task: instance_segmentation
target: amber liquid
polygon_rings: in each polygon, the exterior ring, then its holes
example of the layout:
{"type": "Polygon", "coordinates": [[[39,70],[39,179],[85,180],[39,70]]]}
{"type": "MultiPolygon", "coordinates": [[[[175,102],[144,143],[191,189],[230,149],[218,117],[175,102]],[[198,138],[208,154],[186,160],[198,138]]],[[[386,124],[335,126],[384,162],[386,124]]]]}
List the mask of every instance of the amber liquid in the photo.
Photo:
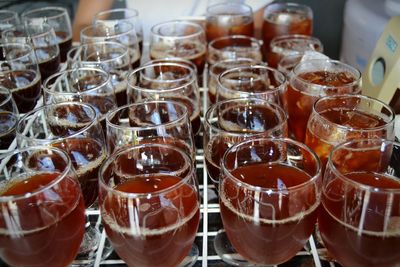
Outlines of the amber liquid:
{"type": "MultiPolygon", "coordinates": [[[[268,197],[265,193],[259,196],[245,188],[238,188],[237,183],[225,177],[220,186],[220,205],[223,224],[230,241],[239,254],[249,261],[259,264],[272,265],[283,263],[293,257],[304,245],[313,231],[317,217],[318,203],[314,187],[306,189],[291,196],[291,191],[279,195],[275,193],[268,197]],[[290,197],[298,199],[298,207],[292,207],[293,201],[290,197]],[[252,214],[258,214],[257,218],[252,214]],[[256,204],[254,198],[258,199],[256,204]]],[[[259,186],[263,188],[282,189],[293,187],[309,181],[311,177],[303,171],[294,167],[277,163],[278,164],[255,164],[239,167],[231,172],[233,176],[242,181],[253,186],[259,186]]]]}
{"type": "Polygon", "coordinates": [[[61,149],[68,153],[70,157],[78,178],[84,198],[85,207],[90,207],[98,197],[98,174],[100,166],[106,157],[106,153],[103,147],[104,145],[93,139],[89,138],[68,138],[61,142],[52,144],[53,146],[61,149]]]}
{"type": "Polygon", "coordinates": [[[67,58],[67,54],[68,52],[72,47],[72,35],[68,34],[67,32],[57,31],[56,30],[56,35],[59,48],[60,52],[60,58],[61,62],[66,62],[67,58]]]}
{"type": "Polygon", "coordinates": [[[13,141],[16,135],[16,127],[18,119],[18,117],[14,114],[10,112],[4,111],[0,111],[0,148],[1,150],[5,150],[9,148],[9,147],[13,141]]]}
{"type": "Polygon", "coordinates": [[[37,102],[41,95],[41,88],[40,77],[35,71],[29,70],[22,70],[16,71],[4,72],[0,74],[0,85],[12,91],[12,95],[20,113],[26,113],[32,110],[35,106],[37,102]]]}
{"type": "MultiPolygon", "coordinates": [[[[359,228],[362,207],[362,203],[356,205],[357,198],[356,193],[360,194],[361,190],[352,190],[352,186],[345,185],[341,179],[334,179],[327,186],[323,193],[322,207],[319,214],[318,223],[322,239],[329,252],[338,262],[344,266],[361,267],[367,266],[376,267],[380,266],[393,267],[400,265],[400,255],[397,250],[400,245],[400,230],[398,224],[399,213],[398,204],[400,200],[398,194],[392,195],[393,205],[392,209],[387,210],[387,205],[389,205],[389,196],[371,192],[363,223],[361,228],[359,228]],[[349,208],[349,203],[345,204],[345,198],[355,203],[354,213],[349,215],[355,220],[350,225],[342,221],[343,215],[352,211],[344,211],[345,207],[349,208]],[[389,211],[390,220],[385,222],[385,214],[389,211]],[[386,232],[383,231],[385,223],[388,223],[386,232]]],[[[345,176],[360,183],[378,188],[394,189],[399,190],[400,186],[399,180],[389,176],[373,173],[360,172],[349,174],[345,176]]]]}
{"type": "Polygon", "coordinates": [[[362,132],[362,129],[369,129],[382,126],[387,123],[381,118],[372,114],[369,114],[359,110],[342,108],[340,109],[330,109],[320,113],[321,116],[329,121],[338,125],[348,127],[352,129],[344,130],[345,129],[338,130],[332,127],[328,131],[324,128],[326,122],[314,118],[310,120],[311,125],[308,126],[306,131],[305,144],[311,148],[319,156],[323,168],[325,168],[329,154],[334,146],[342,142],[353,139],[376,138],[386,138],[385,130],[383,129],[372,131],[371,130],[362,132]]]}
{"type": "MultiPolygon", "coordinates": [[[[16,226],[15,229],[6,226],[6,218],[0,215],[0,223],[1,227],[0,236],[0,254],[2,259],[11,266],[48,266],[61,267],[68,266],[74,259],[80,246],[84,232],[84,225],[85,221],[83,201],[80,194],[80,190],[73,178],[66,177],[58,183],[60,189],[49,189],[44,192],[28,198],[24,200],[17,201],[19,209],[17,211],[20,224],[23,230],[16,226]]],[[[40,174],[36,174],[28,179],[17,182],[2,192],[1,196],[19,195],[31,192],[40,188],[50,183],[58,177],[59,173],[44,173],[40,174]]],[[[8,209],[6,203],[3,203],[3,211],[8,209]]]]}
{"type": "MultiPolygon", "coordinates": [[[[168,193],[153,197],[140,199],[140,210],[136,206],[138,202],[133,202],[126,199],[110,195],[105,197],[102,207],[102,219],[107,234],[119,256],[130,266],[177,266],[187,255],[191,248],[198,228],[200,218],[197,194],[190,185],[182,184],[168,193]],[[134,224],[129,214],[129,210],[137,210],[134,224]]],[[[182,180],[178,177],[158,174],[153,174],[130,179],[116,186],[115,190],[131,193],[150,193],[172,187],[182,180]]]]}
{"type": "Polygon", "coordinates": [[[254,33],[254,25],[253,18],[244,16],[240,17],[229,14],[221,14],[221,15],[208,18],[206,24],[206,29],[207,41],[209,42],[217,38],[226,36],[235,35],[244,35],[252,37],[254,33]]]}
{"type": "Polygon", "coordinates": [[[285,10],[279,10],[281,11],[274,12],[268,15],[264,20],[262,29],[264,57],[266,58],[269,50],[270,50],[270,43],[273,38],[278,36],[290,34],[294,34],[311,35],[313,30],[313,23],[312,19],[306,17],[304,13],[300,12],[285,10]]]}
{"type": "Polygon", "coordinates": [[[220,162],[226,150],[234,144],[247,139],[251,138],[251,134],[260,134],[279,125],[280,121],[279,117],[271,110],[260,105],[249,108],[243,107],[230,109],[224,112],[219,119],[219,128],[230,133],[242,134],[244,135],[226,135],[222,132],[209,140],[208,144],[205,144],[205,162],[208,174],[216,187],[218,186],[220,173],[220,162]]]}
{"type": "Polygon", "coordinates": [[[348,73],[340,72],[317,71],[315,72],[307,72],[299,74],[298,77],[313,84],[333,87],[337,87],[334,89],[329,89],[329,91],[322,92],[318,95],[315,95],[301,91],[289,84],[288,88],[285,94],[285,100],[287,104],[287,109],[289,118],[288,123],[290,132],[294,135],[295,139],[301,142],[304,142],[307,123],[312,110],[313,105],[321,95],[331,95],[347,93],[357,93],[359,90],[357,85],[346,88],[345,86],[354,82],[355,80],[354,76],[348,73]]]}

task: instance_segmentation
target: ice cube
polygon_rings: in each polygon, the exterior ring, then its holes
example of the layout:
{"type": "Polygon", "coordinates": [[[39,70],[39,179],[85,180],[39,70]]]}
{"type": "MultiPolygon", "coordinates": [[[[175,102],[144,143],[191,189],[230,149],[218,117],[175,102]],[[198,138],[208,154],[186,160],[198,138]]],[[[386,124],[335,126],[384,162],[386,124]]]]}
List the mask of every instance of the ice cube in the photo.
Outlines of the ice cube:
{"type": "Polygon", "coordinates": [[[348,111],[343,118],[342,124],[349,127],[354,128],[362,129],[366,128],[370,128],[378,126],[381,122],[376,118],[375,118],[370,115],[368,115],[356,110],[352,110],[354,111],[348,111]]]}

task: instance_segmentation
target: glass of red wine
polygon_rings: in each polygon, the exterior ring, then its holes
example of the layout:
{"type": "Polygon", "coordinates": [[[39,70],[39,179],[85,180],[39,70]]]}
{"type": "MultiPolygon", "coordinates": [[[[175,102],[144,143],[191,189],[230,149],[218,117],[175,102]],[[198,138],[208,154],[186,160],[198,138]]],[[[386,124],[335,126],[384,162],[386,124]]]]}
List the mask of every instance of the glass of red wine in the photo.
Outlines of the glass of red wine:
{"type": "Polygon", "coordinates": [[[10,43],[6,44],[0,44],[0,52],[2,53],[0,63],[0,86],[4,87],[10,90],[20,113],[25,113],[30,111],[36,106],[37,102],[41,96],[41,77],[34,50],[29,44],[19,43],[10,43]]]}
{"type": "Polygon", "coordinates": [[[3,150],[13,149],[10,147],[14,140],[16,135],[16,128],[19,115],[17,107],[12,97],[11,91],[3,87],[0,87],[0,151],[3,150]]]}
{"type": "Polygon", "coordinates": [[[226,150],[233,145],[244,140],[259,137],[287,137],[288,133],[287,122],[287,116],[285,112],[279,105],[260,99],[237,98],[218,102],[210,107],[206,112],[204,126],[204,149],[205,163],[208,174],[215,187],[218,188],[220,173],[220,163],[226,150]]]}
{"type": "Polygon", "coordinates": [[[119,24],[122,21],[126,21],[131,23],[134,27],[138,38],[138,42],[140,50],[142,53],[143,45],[143,32],[142,25],[141,21],[139,17],[139,12],[135,9],[121,8],[112,9],[103,11],[96,14],[94,18],[94,24],[101,23],[105,24],[112,27],[119,24]]]}
{"type": "Polygon", "coordinates": [[[313,232],[317,219],[320,201],[321,169],[318,157],[305,145],[294,140],[282,138],[258,138],[244,141],[233,146],[227,150],[221,163],[222,170],[219,189],[221,217],[225,230],[218,233],[214,243],[217,252],[223,260],[235,266],[239,266],[253,264],[257,266],[270,266],[284,263],[296,255],[304,246],[313,232]]]}
{"type": "Polygon", "coordinates": [[[41,75],[42,81],[46,79],[51,75],[57,72],[60,68],[60,53],[55,34],[54,29],[49,26],[49,24],[43,23],[41,24],[20,24],[7,29],[2,32],[2,37],[5,42],[12,43],[26,43],[31,44],[35,51],[41,75]]]}
{"type": "Polygon", "coordinates": [[[197,259],[198,251],[193,244],[198,229],[200,217],[200,207],[197,180],[192,159],[182,150],[177,147],[164,144],[146,143],[116,151],[102,166],[100,173],[99,205],[102,219],[107,235],[120,258],[130,266],[163,266],[167,267],[180,266],[192,266],[197,259]]]}
{"type": "Polygon", "coordinates": [[[19,23],[19,20],[18,13],[10,10],[0,10],[0,35],[2,31],[19,23]]]}
{"type": "Polygon", "coordinates": [[[85,209],[81,190],[72,167],[72,164],[67,154],[58,148],[35,146],[0,155],[0,177],[1,183],[0,205],[1,209],[0,216],[0,223],[1,227],[0,238],[1,249],[0,258],[10,266],[39,266],[43,265],[61,267],[70,265],[77,254],[84,235],[85,215],[85,209]]]}
{"type": "Polygon", "coordinates": [[[196,135],[200,132],[201,125],[200,114],[200,96],[197,81],[197,76],[193,69],[189,66],[182,64],[170,62],[163,63],[147,64],[134,70],[128,77],[128,102],[134,103],[148,99],[155,100],[172,100],[185,104],[188,110],[192,126],[193,134],[196,135]]]}
{"type": "Polygon", "coordinates": [[[400,226],[399,222],[400,212],[400,143],[381,139],[360,139],[342,143],[334,148],[329,157],[323,181],[321,207],[318,219],[318,225],[323,242],[330,255],[343,266],[396,266],[400,264],[400,256],[396,247],[400,242],[400,226]]]}
{"type": "Polygon", "coordinates": [[[107,127],[107,145],[110,153],[125,147],[145,143],[165,143],[179,148],[195,159],[195,149],[193,136],[187,108],[184,104],[169,100],[167,101],[161,100],[148,101],[140,102],[124,106],[111,111],[107,115],[106,119],[107,127]]]}
{"type": "Polygon", "coordinates": [[[61,62],[65,62],[67,53],[72,46],[72,28],[70,18],[68,12],[65,8],[61,7],[53,7],[44,7],[26,11],[21,14],[21,18],[23,22],[27,22],[29,23],[33,22],[36,24],[48,23],[54,30],[56,35],[56,39],[59,46],[61,62]]]}
{"type": "MultiPolygon", "coordinates": [[[[65,102],[43,106],[28,113],[19,120],[17,128],[17,144],[19,148],[28,147],[38,145],[45,145],[58,148],[66,152],[71,160],[73,168],[76,173],[83,195],[84,203],[86,208],[92,207],[96,200],[98,195],[98,172],[101,165],[107,156],[107,152],[103,132],[95,109],[89,104],[74,102],[65,102]]],[[[100,232],[94,227],[88,224],[86,228],[84,241],[81,246],[78,257],[85,259],[90,259],[94,257],[93,252],[97,249],[100,236],[100,232]]]]}
{"type": "Polygon", "coordinates": [[[102,23],[98,23],[88,26],[81,30],[80,36],[81,38],[81,43],[83,44],[106,41],[111,41],[118,42],[126,46],[129,52],[131,63],[132,68],[134,69],[140,66],[141,53],[139,47],[139,42],[136,31],[133,24],[127,21],[121,21],[117,24],[112,26],[102,23]]]}
{"type": "Polygon", "coordinates": [[[70,52],[75,52],[71,59],[68,58],[70,68],[83,67],[89,67],[100,68],[107,72],[110,76],[112,84],[114,88],[118,107],[119,106],[127,105],[127,76],[131,69],[131,62],[128,49],[122,43],[105,41],[103,42],[98,42],[83,44],[74,49],[69,52],[67,57],[70,57],[70,52]]]}
{"type": "Polygon", "coordinates": [[[46,80],[43,85],[44,95],[44,102],[47,104],[64,102],[67,101],[82,102],[91,104],[95,109],[105,132],[105,117],[108,111],[112,110],[117,106],[115,93],[108,73],[101,69],[86,67],[80,67],[59,72],[53,75],[46,80]]]}

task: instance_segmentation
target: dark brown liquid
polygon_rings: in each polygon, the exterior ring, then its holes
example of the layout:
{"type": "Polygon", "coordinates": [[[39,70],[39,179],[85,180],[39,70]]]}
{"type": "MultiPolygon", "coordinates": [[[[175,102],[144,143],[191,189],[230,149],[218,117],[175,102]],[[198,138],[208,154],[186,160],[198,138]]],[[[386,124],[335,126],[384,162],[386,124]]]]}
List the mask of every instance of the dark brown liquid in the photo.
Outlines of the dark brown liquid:
{"type": "Polygon", "coordinates": [[[226,36],[235,35],[244,35],[252,37],[254,33],[254,23],[252,17],[247,17],[245,16],[241,17],[237,16],[233,16],[227,21],[229,14],[221,14],[219,18],[214,16],[211,20],[207,19],[206,28],[207,41],[209,42],[217,38],[226,36]]]}
{"type": "Polygon", "coordinates": [[[67,58],[67,54],[68,52],[72,47],[72,36],[67,33],[68,32],[56,31],[57,42],[59,47],[60,53],[60,58],[61,62],[66,62],[67,58]]]}
{"type": "Polygon", "coordinates": [[[37,102],[41,95],[41,83],[37,73],[31,70],[19,70],[17,71],[13,71],[0,73],[0,85],[12,91],[12,95],[20,113],[25,113],[31,111],[35,106],[37,102]]]}
{"type": "Polygon", "coordinates": [[[5,150],[9,148],[9,147],[13,141],[16,135],[16,127],[18,119],[18,117],[14,114],[10,112],[4,111],[0,111],[0,148],[1,150],[5,150]]]}
{"type": "Polygon", "coordinates": [[[36,48],[35,51],[36,55],[40,54],[40,60],[38,57],[38,64],[41,75],[42,82],[43,82],[50,76],[59,71],[60,65],[60,57],[59,55],[55,55],[55,56],[50,53],[50,49],[44,48],[36,48]]]}
{"type": "MultiPolygon", "coordinates": [[[[313,231],[317,218],[318,202],[315,187],[311,185],[301,191],[291,192],[286,189],[309,181],[311,177],[303,171],[291,166],[280,164],[254,164],[239,167],[230,173],[239,180],[249,185],[264,188],[270,188],[274,190],[281,189],[287,192],[281,194],[273,193],[269,195],[265,193],[267,189],[263,190],[259,195],[244,186],[239,187],[237,182],[227,178],[223,179],[221,183],[220,200],[221,215],[225,230],[231,243],[241,256],[250,261],[262,265],[274,265],[282,263],[293,257],[304,245],[313,231]]],[[[233,162],[228,165],[233,166],[233,162]]]]}

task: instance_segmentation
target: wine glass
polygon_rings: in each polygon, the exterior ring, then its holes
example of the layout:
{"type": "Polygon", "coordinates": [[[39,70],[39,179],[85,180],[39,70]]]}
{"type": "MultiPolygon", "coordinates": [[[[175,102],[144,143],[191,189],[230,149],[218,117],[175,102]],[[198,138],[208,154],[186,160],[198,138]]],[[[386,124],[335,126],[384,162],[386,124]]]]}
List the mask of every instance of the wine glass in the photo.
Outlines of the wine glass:
{"type": "Polygon", "coordinates": [[[125,21],[120,21],[118,24],[111,26],[101,23],[97,23],[86,27],[82,29],[80,35],[82,44],[93,43],[98,42],[109,41],[118,42],[126,46],[129,52],[131,63],[132,69],[139,67],[140,63],[141,54],[139,48],[139,41],[134,26],[131,22],[125,21]]]}
{"type": "Polygon", "coordinates": [[[49,77],[43,84],[44,96],[44,102],[47,104],[64,102],[66,101],[83,102],[91,104],[95,109],[104,130],[106,129],[105,117],[108,111],[112,110],[117,106],[115,93],[111,81],[110,76],[103,70],[95,68],[84,67],[80,67],[59,72],[49,77]]]}
{"type": "Polygon", "coordinates": [[[201,128],[200,111],[200,98],[197,81],[197,77],[192,68],[186,65],[170,62],[163,63],[148,64],[134,70],[128,77],[128,102],[135,103],[146,99],[157,100],[172,100],[182,103],[187,106],[194,136],[198,134],[201,128]]]}
{"type": "Polygon", "coordinates": [[[220,3],[209,6],[206,11],[206,33],[208,42],[220,37],[234,35],[239,35],[254,36],[254,29],[253,12],[251,7],[243,3],[226,2],[224,3],[220,3]]]}
{"type": "Polygon", "coordinates": [[[143,31],[141,22],[139,16],[139,12],[135,9],[121,8],[112,9],[103,11],[96,14],[94,18],[94,24],[101,23],[105,24],[112,27],[118,24],[122,21],[126,21],[131,23],[134,27],[137,35],[139,47],[142,54],[143,50],[143,31]]]}
{"type": "Polygon", "coordinates": [[[181,20],[176,20],[172,21],[164,22],[156,25],[151,28],[150,49],[150,59],[159,59],[171,57],[177,57],[192,61],[196,66],[200,76],[203,72],[206,60],[206,39],[204,30],[199,24],[181,20]]]}
{"type": "Polygon", "coordinates": [[[131,69],[131,63],[129,53],[125,46],[117,42],[95,42],[79,45],[74,51],[70,51],[66,57],[73,57],[66,60],[70,63],[70,68],[83,67],[89,67],[100,68],[107,72],[110,76],[112,85],[113,85],[116,97],[117,105],[122,106],[127,104],[127,76],[131,69]]]}
{"type": "Polygon", "coordinates": [[[241,98],[217,102],[210,107],[206,112],[204,126],[204,149],[205,163],[207,170],[209,176],[214,185],[218,188],[220,173],[220,163],[226,150],[234,144],[247,139],[261,137],[259,136],[270,137],[287,137],[287,117],[286,112],[278,105],[261,99],[241,98]]]}
{"type": "MultiPolygon", "coordinates": [[[[103,132],[95,110],[90,104],[75,102],[64,102],[62,103],[52,104],[43,106],[28,113],[19,120],[17,127],[17,144],[19,148],[28,147],[38,145],[45,145],[58,148],[66,152],[70,158],[82,191],[85,207],[90,208],[96,201],[98,194],[98,173],[101,165],[107,157],[107,152],[103,132]]],[[[84,259],[94,260],[95,255],[100,239],[100,233],[98,229],[88,223],[86,227],[84,240],[81,245],[78,257],[84,259]]]]}
{"type": "Polygon", "coordinates": [[[2,32],[2,31],[17,24],[19,24],[19,20],[18,13],[15,12],[10,10],[0,10],[0,36],[2,32]]]}
{"type": "Polygon", "coordinates": [[[399,167],[400,143],[382,139],[358,139],[339,144],[333,149],[329,157],[323,181],[322,192],[322,203],[318,219],[318,224],[323,242],[330,255],[343,266],[395,266],[400,264],[400,256],[396,246],[399,242],[400,226],[398,222],[400,206],[400,171],[399,167]]]}
{"type": "Polygon", "coordinates": [[[281,264],[287,261],[303,248],[314,229],[317,219],[320,203],[321,169],[318,157],[307,147],[299,142],[283,138],[259,138],[244,141],[234,145],[227,150],[221,162],[220,190],[219,191],[221,216],[225,232],[220,231],[215,240],[216,250],[223,260],[235,266],[254,264],[258,266],[269,266],[281,264]],[[228,238],[225,244],[220,242],[225,234],[228,238]],[[231,257],[235,250],[241,256],[231,257]]]}
{"type": "Polygon", "coordinates": [[[11,91],[5,88],[0,86],[0,150],[8,150],[13,142],[15,138],[16,134],[16,128],[19,115],[17,107],[12,97],[11,91]]]}
{"type": "Polygon", "coordinates": [[[217,97],[216,95],[217,102],[222,100],[247,97],[264,99],[274,103],[277,103],[284,106],[284,102],[283,96],[287,88],[287,84],[285,75],[276,69],[268,67],[264,65],[253,65],[249,66],[243,66],[230,69],[220,74],[218,78],[217,97]]]}
{"type": "Polygon", "coordinates": [[[297,141],[304,142],[307,123],[312,110],[312,106],[316,100],[326,95],[351,94],[358,94],[361,90],[360,85],[361,77],[361,73],[356,69],[342,62],[329,59],[312,59],[302,61],[297,64],[290,75],[289,84],[285,94],[284,99],[289,118],[289,130],[297,141]]]}
{"type": "Polygon", "coordinates": [[[391,107],[377,99],[366,96],[358,95],[338,95],[323,97],[316,101],[315,103],[307,125],[305,144],[311,148],[319,157],[322,163],[324,169],[332,148],[340,143],[353,139],[361,139],[380,138],[390,140],[394,140],[394,126],[395,114],[391,107]]]}
{"type": "Polygon", "coordinates": [[[261,46],[260,42],[255,38],[242,35],[233,35],[229,36],[217,38],[208,44],[208,52],[207,61],[211,65],[227,59],[248,58],[260,62],[262,61],[261,46]]]}
{"type": "Polygon", "coordinates": [[[60,53],[55,34],[54,29],[49,26],[49,24],[44,23],[38,24],[34,24],[20,24],[7,29],[2,32],[2,37],[5,42],[14,43],[24,43],[31,44],[35,51],[35,54],[37,59],[42,81],[46,80],[51,75],[57,72],[60,68],[60,53]]]}
{"type": "Polygon", "coordinates": [[[44,7],[26,11],[21,14],[21,18],[23,22],[27,22],[28,24],[32,22],[36,24],[48,23],[54,30],[56,35],[56,40],[59,46],[60,56],[61,62],[65,62],[67,52],[71,49],[72,45],[72,29],[70,17],[66,8],[60,7],[56,7],[53,6],[49,7],[44,7]]]}
{"type": "Polygon", "coordinates": [[[109,112],[106,117],[107,129],[107,145],[110,153],[125,147],[145,143],[165,143],[179,148],[195,159],[195,151],[193,135],[188,113],[186,106],[179,102],[171,101],[156,100],[152,101],[148,101],[131,104],[115,109],[109,112]]]}
{"type": "Polygon", "coordinates": [[[1,185],[0,204],[1,208],[0,217],[1,232],[0,237],[1,248],[0,253],[1,259],[11,266],[40,266],[45,265],[58,267],[69,266],[76,256],[84,234],[85,216],[85,210],[81,191],[71,162],[67,154],[58,148],[50,147],[33,146],[25,149],[15,150],[7,154],[0,155],[0,173],[1,185]]]}
{"type": "Polygon", "coordinates": [[[271,40],[276,37],[282,35],[293,34],[312,35],[313,29],[313,11],[309,6],[295,3],[288,3],[274,2],[267,5],[264,10],[264,19],[262,28],[263,50],[264,57],[266,58],[270,47],[271,40]]]}
{"type": "Polygon", "coordinates": [[[33,109],[41,96],[41,78],[34,50],[30,45],[22,43],[10,43],[6,44],[0,44],[0,49],[2,56],[0,62],[0,86],[4,87],[10,90],[20,113],[25,113],[33,109]]]}
{"type": "Polygon", "coordinates": [[[192,266],[197,258],[198,250],[192,248],[200,221],[200,207],[197,180],[193,163],[189,156],[179,148],[165,144],[147,143],[116,151],[102,166],[100,173],[99,205],[102,219],[107,235],[120,258],[130,266],[164,266],[168,267],[179,266],[192,266]],[[188,256],[191,250],[197,252],[188,256]]]}
{"type": "Polygon", "coordinates": [[[269,66],[276,68],[281,59],[287,55],[300,53],[304,53],[306,51],[315,51],[323,54],[323,46],[321,42],[318,38],[306,35],[294,34],[290,35],[284,35],[278,36],[272,39],[270,43],[270,48],[267,54],[267,61],[269,66]]]}

